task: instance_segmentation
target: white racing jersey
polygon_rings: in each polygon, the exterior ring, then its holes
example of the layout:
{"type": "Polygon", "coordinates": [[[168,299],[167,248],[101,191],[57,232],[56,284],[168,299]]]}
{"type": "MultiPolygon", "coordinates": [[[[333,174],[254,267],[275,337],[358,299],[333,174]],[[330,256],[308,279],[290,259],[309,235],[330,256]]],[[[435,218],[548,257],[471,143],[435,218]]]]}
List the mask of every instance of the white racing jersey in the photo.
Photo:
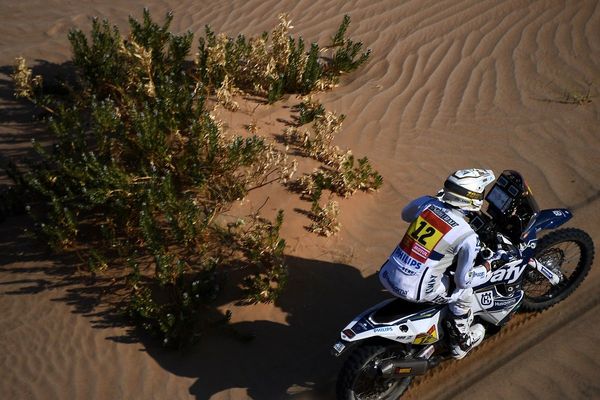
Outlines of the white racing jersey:
{"type": "Polygon", "coordinates": [[[406,233],[379,273],[380,279],[387,290],[404,299],[417,302],[425,301],[440,302],[447,302],[447,285],[448,278],[444,278],[444,273],[452,264],[457,255],[458,259],[455,280],[458,289],[464,289],[471,286],[472,270],[474,260],[479,250],[479,239],[459,210],[451,208],[433,197],[423,197],[414,201],[405,208],[402,216],[411,223],[406,233]]]}

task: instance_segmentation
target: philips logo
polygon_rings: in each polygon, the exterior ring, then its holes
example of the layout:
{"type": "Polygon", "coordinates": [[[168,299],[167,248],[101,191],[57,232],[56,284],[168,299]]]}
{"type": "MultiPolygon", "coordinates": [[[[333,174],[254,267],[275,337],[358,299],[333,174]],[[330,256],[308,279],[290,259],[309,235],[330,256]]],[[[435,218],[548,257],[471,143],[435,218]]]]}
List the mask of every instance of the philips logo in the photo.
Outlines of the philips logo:
{"type": "Polygon", "coordinates": [[[472,271],[473,277],[481,278],[485,277],[486,273],[484,271],[476,272],[472,271]]]}
{"type": "Polygon", "coordinates": [[[381,328],[376,328],[374,329],[374,333],[379,333],[392,332],[393,330],[393,328],[391,327],[379,327],[381,328]]]}
{"type": "Polygon", "coordinates": [[[398,247],[394,253],[393,252],[393,257],[397,264],[401,264],[407,267],[417,269],[421,269],[422,263],[416,260],[411,257],[405,252],[400,248],[398,247]]]}

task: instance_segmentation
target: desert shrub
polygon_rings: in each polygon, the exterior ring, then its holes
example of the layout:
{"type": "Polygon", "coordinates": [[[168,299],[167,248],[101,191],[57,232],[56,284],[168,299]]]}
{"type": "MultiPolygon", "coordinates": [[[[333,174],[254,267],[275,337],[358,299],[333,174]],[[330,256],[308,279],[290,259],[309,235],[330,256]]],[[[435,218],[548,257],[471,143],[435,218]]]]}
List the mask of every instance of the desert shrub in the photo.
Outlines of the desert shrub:
{"type": "Polygon", "coordinates": [[[328,66],[327,74],[332,77],[335,77],[343,73],[353,71],[367,61],[370,55],[370,49],[363,53],[361,51],[363,46],[363,42],[356,42],[344,36],[350,23],[350,19],[348,15],[345,15],[335,35],[332,39],[332,43],[330,47],[335,50],[331,62],[328,66]]]}
{"type": "Polygon", "coordinates": [[[302,102],[295,106],[295,110],[299,112],[298,121],[298,125],[304,125],[314,121],[315,119],[324,117],[326,111],[323,105],[319,101],[313,100],[310,96],[305,98],[302,102]]]}
{"type": "Polygon", "coordinates": [[[339,204],[334,201],[328,201],[324,207],[320,206],[319,202],[316,199],[312,204],[310,217],[312,222],[308,229],[312,232],[328,237],[335,234],[340,231],[341,225],[338,220],[339,212],[339,204]]]}
{"type": "Polygon", "coordinates": [[[367,157],[356,160],[351,151],[343,151],[332,143],[336,135],[340,131],[345,116],[325,110],[322,105],[310,100],[306,100],[297,108],[301,116],[304,109],[306,116],[315,109],[313,122],[308,130],[295,127],[287,128],[283,136],[287,144],[295,146],[298,151],[305,155],[323,163],[323,167],[315,169],[311,174],[304,175],[288,185],[293,189],[300,192],[314,202],[319,200],[324,189],[348,198],[358,190],[371,191],[379,189],[383,183],[383,178],[371,165],[367,157]]]}
{"type": "Polygon", "coordinates": [[[306,94],[316,90],[321,90],[332,87],[337,81],[340,74],[354,70],[367,61],[371,50],[361,53],[362,42],[355,42],[344,37],[351,18],[345,16],[331,44],[326,47],[334,51],[331,59],[320,58],[320,45],[312,42],[307,50],[302,37],[295,38],[289,34],[292,27],[289,17],[285,14],[281,14],[277,25],[269,32],[264,32],[261,36],[248,38],[241,34],[235,38],[215,33],[208,25],[205,30],[205,36],[199,40],[198,52],[196,63],[199,77],[206,87],[216,89],[220,88],[226,78],[236,87],[247,93],[267,98],[272,103],[287,93],[297,93],[306,94]]]}
{"type": "Polygon", "coordinates": [[[237,242],[237,246],[251,262],[251,266],[256,272],[244,279],[244,288],[248,296],[245,301],[249,303],[269,302],[275,299],[281,292],[285,285],[287,277],[284,257],[285,241],[279,237],[279,230],[283,221],[283,212],[279,211],[273,224],[257,215],[252,216],[249,222],[245,221],[241,224],[235,224],[237,242]]]}
{"type": "MultiPolygon", "coordinates": [[[[278,237],[283,215],[279,214],[274,223],[254,215],[246,228],[229,229],[226,214],[236,200],[244,198],[250,191],[274,181],[291,178],[294,168],[283,154],[263,138],[256,136],[242,137],[228,133],[205,105],[206,88],[187,61],[192,43],[192,34],[175,35],[168,31],[171,13],[161,25],[154,22],[146,9],[141,22],[130,18],[131,34],[125,39],[116,27],[95,19],[89,36],[78,30],[71,31],[69,37],[78,74],[77,82],[68,87],[68,96],[60,97],[43,94],[41,78],[33,77],[24,60],[19,60],[14,76],[18,96],[28,98],[52,112],[46,122],[55,139],[50,150],[34,142],[38,157],[23,174],[15,178],[18,188],[27,192],[32,217],[38,222],[37,234],[56,251],[77,253],[92,273],[108,273],[127,282],[129,290],[127,313],[144,327],[161,335],[167,345],[181,346],[194,341],[206,320],[204,305],[214,297],[219,288],[217,276],[231,266],[239,267],[248,274],[244,283],[249,301],[271,301],[282,289],[287,274],[283,259],[285,242],[278,237]]],[[[223,53],[211,52],[211,66],[232,61],[218,59],[223,53]]],[[[213,36],[214,45],[233,46],[226,40],[213,36]]],[[[232,91],[224,75],[217,83],[225,90],[232,91]]],[[[231,99],[223,95],[220,101],[232,106],[231,99]]]]}
{"type": "Polygon", "coordinates": [[[339,115],[334,112],[327,111],[323,109],[323,113],[315,114],[315,119],[308,130],[301,130],[295,127],[289,128],[284,132],[284,136],[286,143],[294,145],[305,155],[329,165],[334,164],[340,151],[338,147],[332,144],[335,135],[341,130],[342,124],[346,115],[339,115]]]}
{"type": "Polygon", "coordinates": [[[319,200],[324,189],[343,197],[347,198],[352,196],[355,192],[359,190],[367,192],[379,189],[383,183],[383,179],[381,175],[373,169],[367,157],[364,157],[356,161],[352,153],[350,151],[339,155],[338,161],[331,167],[323,167],[315,169],[311,174],[305,174],[293,182],[292,187],[299,191],[313,201],[319,200]]]}

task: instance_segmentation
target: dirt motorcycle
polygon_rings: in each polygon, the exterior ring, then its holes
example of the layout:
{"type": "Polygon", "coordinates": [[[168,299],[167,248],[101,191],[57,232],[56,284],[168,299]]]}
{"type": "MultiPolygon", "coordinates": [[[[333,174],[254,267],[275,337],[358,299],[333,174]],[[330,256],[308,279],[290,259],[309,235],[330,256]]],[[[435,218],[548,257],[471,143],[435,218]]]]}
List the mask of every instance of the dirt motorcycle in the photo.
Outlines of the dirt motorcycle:
{"type": "MultiPolygon", "coordinates": [[[[555,229],[570,219],[572,215],[568,209],[540,210],[527,184],[518,172],[507,170],[501,174],[485,199],[488,204],[486,212],[472,213],[469,222],[478,235],[486,252],[503,255],[491,262],[491,272],[473,277],[474,301],[472,307],[476,322],[482,323],[486,328],[486,338],[509,321],[517,310],[534,311],[543,310],[567,298],[582,282],[590,270],[594,255],[594,246],[591,237],[581,229],[565,228],[554,230],[538,239],[537,234],[544,229],[555,229]]],[[[421,375],[442,361],[451,357],[444,322],[449,311],[446,304],[412,303],[395,297],[376,305],[357,316],[343,329],[332,351],[335,356],[350,353],[339,373],[336,390],[338,398],[346,400],[385,399],[397,399],[405,392],[414,376],[421,375]]],[[[482,250],[480,257],[486,254],[482,250]]]]}

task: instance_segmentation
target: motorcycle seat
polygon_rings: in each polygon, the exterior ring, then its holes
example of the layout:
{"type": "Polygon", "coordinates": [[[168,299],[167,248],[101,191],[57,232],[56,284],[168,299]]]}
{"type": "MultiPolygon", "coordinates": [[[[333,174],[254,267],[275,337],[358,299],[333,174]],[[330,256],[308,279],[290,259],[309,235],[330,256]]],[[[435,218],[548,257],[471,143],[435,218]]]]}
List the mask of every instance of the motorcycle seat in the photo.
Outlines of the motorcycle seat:
{"type": "Polygon", "coordinates": [[[392,301],[381,308],[375,311],[371,314],[370,318],[373,323],[387,323],[417,314],[429,314],[429,311],[436,311],[444,306],[442,305],[427,303],[419,303],[411,302],[398,298],[397,298],[392,301]]]}

